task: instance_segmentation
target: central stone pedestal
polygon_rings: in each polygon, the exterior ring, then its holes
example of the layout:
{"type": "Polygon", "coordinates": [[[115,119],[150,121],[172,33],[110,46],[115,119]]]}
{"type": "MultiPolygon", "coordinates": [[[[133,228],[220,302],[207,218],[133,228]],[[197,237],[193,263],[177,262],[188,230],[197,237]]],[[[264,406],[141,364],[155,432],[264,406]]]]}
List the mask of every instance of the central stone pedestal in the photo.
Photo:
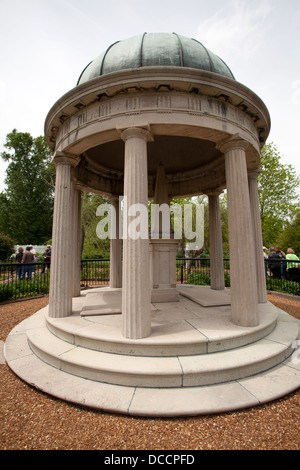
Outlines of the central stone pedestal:
{"type": "Polygon", "coordinates": [[[176,287],[176,257],[178,245],[178,240],[174,239],[151,239],[149,244],[150,256],[150,274],[151,296],[151,302],[170,302],[179,301],[179,293],[176,287]]]}

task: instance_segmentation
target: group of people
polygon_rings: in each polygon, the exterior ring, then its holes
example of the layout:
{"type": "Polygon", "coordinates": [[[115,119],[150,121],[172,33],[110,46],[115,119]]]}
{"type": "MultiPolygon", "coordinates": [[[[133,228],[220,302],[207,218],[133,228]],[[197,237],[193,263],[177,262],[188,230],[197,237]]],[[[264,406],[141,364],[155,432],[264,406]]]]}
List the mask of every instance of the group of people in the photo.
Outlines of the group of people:
{"type": "MultiPolygon", "coordinates": [[[[36,253],[32,245],[28,245],[24,251],[23,247],[19,247],[18,252],[16,256],[17,272],[17,278],[22,279],[26,277],[30,280],[35,272],[35,262],[37,261],[36,257],[36,253]]],[[[51,259],[51,246],[48,244],[42,256],[43,258],[42,271],[40,272],[44,273],[46,268],[50,269],[51,259]]]]}
{"type": "Polygon", "coordinates": [[[286,254],[281,250],[279,246],[269,248],[269,255],[267,252],[267,248],[263,247],[266,275],[267,273],[267,268],[269,265],[270,272],[274,278],[280,279],[284,279],[288,278],[289,280],[294,281],[300,282],[300,261],[298,256],[297,256],[292,248],[288,248],[286,254]]]}

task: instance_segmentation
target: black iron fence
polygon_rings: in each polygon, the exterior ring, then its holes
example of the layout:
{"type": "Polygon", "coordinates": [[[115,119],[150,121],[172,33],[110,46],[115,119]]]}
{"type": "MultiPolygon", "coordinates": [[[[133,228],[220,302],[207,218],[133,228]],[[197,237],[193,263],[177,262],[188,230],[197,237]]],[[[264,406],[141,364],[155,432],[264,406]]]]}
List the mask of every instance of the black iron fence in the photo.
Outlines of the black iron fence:
{"type": "Polygon", "coordinates": [[[109,285],[110,277],[110,259],[93,259],[89,260],[81,260],[81,287],[85,289],[100,286],[109,285]]]}
{"type": "MultiPolygon", "coordinates": [[[[210,258],[189,258],[177,258],[176,262],[177,278],[177,283],[185,284],[202,285],[210,285],[210,258]]],[[[225,282],[225,286],[228,287],[230,286],[230,264],[229,259],[225,258],[223,261],[224,276],[225,282]]]]}
{"type": "Polygon", "coordinates": [[[50,271],[49,266],[38,262],[26,265],[18,263],[12,263],[0,264],[0,302],[19,299],[41,295],[45,295],[49,293],[50,275],[50,271]]]}
{"type": "MultiPolygon", "coordinates": [[[[50,265],[40,262],[29,265],[12,263],[0,264],[0,302],[44,295],[49,294],[50,276],[51,271],[50,265]]],[[[300,296],[300,269],[297,264],[286,260],[276,260],[276,262],[266,261],[265,264],[266,286],[267,290],[287,293],[300,296]]],[[[176,262],[176,267],[177,283],[196,285],[210,285],[210,258],[178,258],[176,262]]],[[[101,286],[108,286],[110,277],[110,259],[81,260],[81,288],[86,289],[101,286]]],[[[225,287],[230,287],[230,260],[225,258],[224,261],[224,271],[225,287]]]]}

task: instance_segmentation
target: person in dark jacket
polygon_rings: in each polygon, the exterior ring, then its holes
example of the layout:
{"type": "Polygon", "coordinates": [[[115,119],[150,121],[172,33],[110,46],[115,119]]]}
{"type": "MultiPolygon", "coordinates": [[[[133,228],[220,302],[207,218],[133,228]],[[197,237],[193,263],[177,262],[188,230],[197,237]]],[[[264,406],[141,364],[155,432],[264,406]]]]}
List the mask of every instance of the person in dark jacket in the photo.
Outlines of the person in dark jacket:
{"type": "Polygon", "coordinates": [[[51,247],[48,245],[43,255],[43,261],[42,274],[43,272],[44,274],[46,266],[49,270],[50,269],[51,255],[51,247]]]}
{"type": "Polygon", "coordinates": [[[268,257],[268,261],[270,270],[274,278],[279,279],[281,279],[281,258],[278,252],[277,254],[274,248],[270,248],[270,253],[268,257]]]}
{"type": "Polygon", "coordinates": [[[16,255],[16,265],[17,263],[16,272],[16,277],[20,279],[22,279],[22,264],[23,254],[24,250],[23,247],[19,247],[18,252],[16,255]]]}
{"type": "Polygon", "coordinates": [[[276,246],[275,249],[275,251],[279,256],[281,260],[280,264],[281,274],[281,278],[284,279],[286,278],[286,260],[285,262],[286,257],[285,253],[281,250],[279,246],[276,246]]]}
{"type": "Polygon", "coordinates": [[[34,262],[34,255],[31,251],[29,246],[27,246],[24,254],[22,259],[23,269],[23,276],[21,277],[25,278],[26,273],[29,280],[31,280],[33,264],[34,262]]]}

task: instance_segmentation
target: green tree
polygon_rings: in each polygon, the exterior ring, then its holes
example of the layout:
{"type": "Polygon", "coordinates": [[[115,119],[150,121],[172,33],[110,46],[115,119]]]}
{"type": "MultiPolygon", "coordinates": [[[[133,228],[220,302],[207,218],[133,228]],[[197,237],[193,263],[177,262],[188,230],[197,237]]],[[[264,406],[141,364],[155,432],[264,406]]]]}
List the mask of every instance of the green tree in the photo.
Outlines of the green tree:
{"type": "Polygon", "coordinates": [[[1,153],[1,158],[8,163],[5,182],[8,188],[0,195],[0,230],[14,238],[18,244],[41,244],[51,238],[54,190],[54,180],[55,172],[54,167],[51,163],[51,153],[45,140],[42,136],[34,138],[28,133],[20,133],[15,129],[6,136],[6,142],[4,146],[7,150],[1,153]]]}
{"type": "Polygon", "coordinates": [[[277,244],[279,238],[296,207],[299,206],[299,198],[297,191],[300,183],[300,179],[292,165],[285,165],[281,163],[281,156],[275,144],[271,143],[264,146],[261,153],[261,166],[262,172],[258,179],[258,185],[262,225],[263,241],[265,246],[271,246],[277,244]]]}
{"type": "Polygon", "coordinates": [[[219,200],[220,205],[221,221],[222,234],[223,248],[223,254],[226,259],[229,255],[229,238],[228,223],[228,219],[227,198],[227,193],[223,193],[225,194],[220,195],[219,200]]]}
{"type": "Polygon", "coordinates": [[[91,193],[83,193],[81,201],[81,250],[83,259],[104,258],[109,258],[110,254],[110,239],[108,238],[104,240],[99,239],[96,232],[97,225],[100,221],[100,217],[97,217],[96,212],[99,205],[110,202],[103,196],[91,193]]]}
{"type": "Polygon", "coordinates": [[[0,261],[4,262],[8,260],[10,256],[14,253],[14,244],[15,246],[14,240],[11,239],[8,235],[1,233],[0,234],[0,261]]]}
{"type": "MultiPolygon", "coordinates": [[[[186,247],[187,240],[186,240],[184,232],[184,205],[187,204],[193,204],[193,201],[191,197],[188,197],[184,198],[176,198],[172,199],[170,206],[170,207],[178,205],[181,209],[182,219],[182,238],[178,240],[178,252],[182,255],[180,256],[184,256],[184,254],[186,247]]],[[[171,224],[173,230],[174,228],[174,215],[175,214],[171,213],[171,224]]]]}
{"type": "Polygon", "coordinates": [[[300,210],[298,210],[295,215],[292,221],[288,223],[279,240],[279,244],[282,249],[286,252],[287,248],[292,248],[298,256],[300,253],[300,210]]]}

